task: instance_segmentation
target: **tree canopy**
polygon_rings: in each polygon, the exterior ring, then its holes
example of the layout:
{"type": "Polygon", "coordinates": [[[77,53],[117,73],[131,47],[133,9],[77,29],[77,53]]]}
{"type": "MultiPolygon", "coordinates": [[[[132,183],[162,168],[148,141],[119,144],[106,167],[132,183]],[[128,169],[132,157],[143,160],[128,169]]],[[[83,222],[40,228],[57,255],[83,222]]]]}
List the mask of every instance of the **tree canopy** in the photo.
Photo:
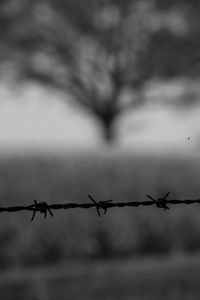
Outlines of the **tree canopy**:
{"type": "Polygon", "coordinates": [[[147,80],[156,77],[170,78],[178,75],[199,76],[200,65],[196,64],[199,54],[199,39],[200,29],[195,25],[199,15],[200,7],[197,1],[166,1],[161,2],[140,0],[131,1],[91,0],[43,0],[2,0],[0,6],[0,25],[1,30],[0,41],[0,53],[2,72],[10,65],[18,80],[35,80],[45,85],[49,85],[71,95],[72,103],[77,103],[95,116],[102,126],[104,135],[107,141],[112,141],[114,137],[116,120],[125,109],[137,108],[144,104],[145,100],[142,94],[142,88],[147,80]],[[188,21],[191,16],[193,17],[191,22],[188,21]]]}

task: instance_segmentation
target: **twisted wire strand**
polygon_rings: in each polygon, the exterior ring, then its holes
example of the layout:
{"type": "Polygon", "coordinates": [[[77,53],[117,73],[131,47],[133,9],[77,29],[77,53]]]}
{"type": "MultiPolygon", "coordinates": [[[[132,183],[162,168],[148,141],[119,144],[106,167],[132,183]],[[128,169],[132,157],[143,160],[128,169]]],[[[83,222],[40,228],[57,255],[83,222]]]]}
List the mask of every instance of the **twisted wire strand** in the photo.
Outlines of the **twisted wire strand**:
{"type": "Polygon", "coordinates": [[[102,210],[105,215],[108,209],[118,207],[116,208],[130,207],[149,206],[154,205],[158,208],[166,210],[170,209],[169,205],[177,205],[184,204],[188,205],[198,203],[196,204],[200,204],[200,199],[183,199],[185,200],[177,199],[167,199],[169,192],[162,198],[154,198],[150,195],[146,195],[149,200],[140,201],[118,202],[113,202],[111,199],[103,201],[99,201],[95,200],[93,196],[89,195],[88,194],[88,198],[92,201],[88,203],[76,203],[54,204],[49,204],[46,202],[37,202],[35,199],[33,204],[25,206],[16,206],[0,207],[0,212],[8,212],[31,211],[32,215],[31,221],[33,221],[35,217],[36,213],[40,213],[44,215],[44,219],[49,214],[52,218],[54,215],[51,210],[57,210],[64,209],[62,210],[73,209],[78,209],[76,208],[86,209],[95,208],[100,218],[102,210]]]}

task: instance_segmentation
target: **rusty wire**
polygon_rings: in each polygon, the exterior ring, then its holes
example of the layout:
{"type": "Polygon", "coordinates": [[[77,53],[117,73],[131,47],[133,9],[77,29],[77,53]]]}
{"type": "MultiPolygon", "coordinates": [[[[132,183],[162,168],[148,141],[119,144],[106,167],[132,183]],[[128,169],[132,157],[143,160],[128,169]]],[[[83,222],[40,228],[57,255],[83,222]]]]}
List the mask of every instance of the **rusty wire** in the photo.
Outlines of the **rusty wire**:
{"type": "Polygon", "coordinates": [[[48,213],[52,217],[54,216],[51,210],[68,209],[73,209],[80,208],[84,209],[95,208],[99,217],[101,216],[101,210],[105,215],[108,209],[116,207],[120,208],[125,207],[131,207],[148,206],[155,205],[156,207],[165,211],[170,209],[169,205],[175,205],[184,204],[188,205],[197,203],[200,204],[200,199],[187,199],[183,200],[177,199],[167,199],[169,192],[166,195],[160,198],[154,198],[150,195],[145,195],[151,200],[141,201],[119,202],[114,203],[111,199],[107,200],[101,200],[99,201],[95,200],[93,196],[89,195],[88,194],[88,198],[92,201],[88,203],[77,203],[55,204],[49,204],[46,202],[37,202],[35,199],[33,204],[25,206],[18,206],[0,207],[0,212],[11,212],[28,211],[32,211],[31,221],[33,221],[35,217],[36,213],[40,213],[44,215],[44,218],[46,218],[48,213]]]}

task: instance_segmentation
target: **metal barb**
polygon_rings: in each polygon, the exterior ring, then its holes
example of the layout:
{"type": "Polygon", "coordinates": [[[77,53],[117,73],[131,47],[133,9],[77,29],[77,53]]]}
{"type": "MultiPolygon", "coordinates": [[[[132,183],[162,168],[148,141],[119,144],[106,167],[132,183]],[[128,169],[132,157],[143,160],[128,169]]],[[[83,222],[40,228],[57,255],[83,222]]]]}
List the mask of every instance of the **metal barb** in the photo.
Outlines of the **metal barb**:
{"type": "Polygon", "coordinates": [[[38,204],[37,200],[34,200],[34,204],[32,205],[33,209],[33,215],[32,213],[31,223],[34,220],[36,212],[41,212],[39,213],[44,214],[44,218],[48,217],[47,216],[48,211],[49,213],[53,218],[53,214],[50,208],[47,203],[48,202],[39,202],[38,204]]]}
{"type": "Polygon", "coordinates": [[[111,200],[99,201],[97,202],[91,195],[88,195],[88,196],[95,205],[98,215],[99,218],[101,215],[100,210],[101,208],[104,212],[104,216],[106,214],[107,210],[109,207],[108,208],[107,204],[113,201],[110,199],[111,200]]]}
{"type": "Polygon", "coordinates": [[[161,198],[155,199],[151,196],[149,195],[145,195],[154,202],[158,208],[162,208],[166,211],[167,209],[171,209],[167,206],[167,199],[166,199],[170,193],[168,191],[165,196],[161,198]]]}

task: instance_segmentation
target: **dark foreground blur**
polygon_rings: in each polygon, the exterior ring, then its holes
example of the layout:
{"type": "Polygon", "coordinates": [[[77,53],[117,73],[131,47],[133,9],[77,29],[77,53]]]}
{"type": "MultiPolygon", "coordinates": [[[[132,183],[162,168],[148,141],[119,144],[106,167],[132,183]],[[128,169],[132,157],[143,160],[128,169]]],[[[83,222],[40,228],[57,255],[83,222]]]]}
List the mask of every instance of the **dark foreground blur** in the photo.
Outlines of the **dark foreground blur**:
{"type": "MultiPolygon", "coordinates": [[[[26,212],[12,213],[2,213],[0,219],[0,292],[4,300],[18,299],[45,300],[88,299],[199,299],[200,295],[199,279],[200,275],[200,222],[199,213],[200,207],[196,205],[189,206],[179,205],[178,207],[172,206],[170,210],[165,212],[154,207],[124,208],[110,209],[106,215],[99,219],[95,209],[83,210],[54,211],[55,216],[44,221],[42,215],[36,214],[34,222],[30,223],[31,213],[26,212]]],[[[118,155],[114,156],[91,154],[69,155],[64,157],[48,156],[23,156],[2,158],[0,162],[0,197],[2,206],[31,204],[34,199],[51,203],[88,202],[87,194],[91,194],[98,200],[114,199],[112,201],[141,201],[145,199],[147,194],[157,197],[162,196],[170,190],[170,197],[174,199],[198,198],[200,191],[199,181],[200,171],[200,162],[197,158],[181,157],[169,157],[118,155]]]]}

